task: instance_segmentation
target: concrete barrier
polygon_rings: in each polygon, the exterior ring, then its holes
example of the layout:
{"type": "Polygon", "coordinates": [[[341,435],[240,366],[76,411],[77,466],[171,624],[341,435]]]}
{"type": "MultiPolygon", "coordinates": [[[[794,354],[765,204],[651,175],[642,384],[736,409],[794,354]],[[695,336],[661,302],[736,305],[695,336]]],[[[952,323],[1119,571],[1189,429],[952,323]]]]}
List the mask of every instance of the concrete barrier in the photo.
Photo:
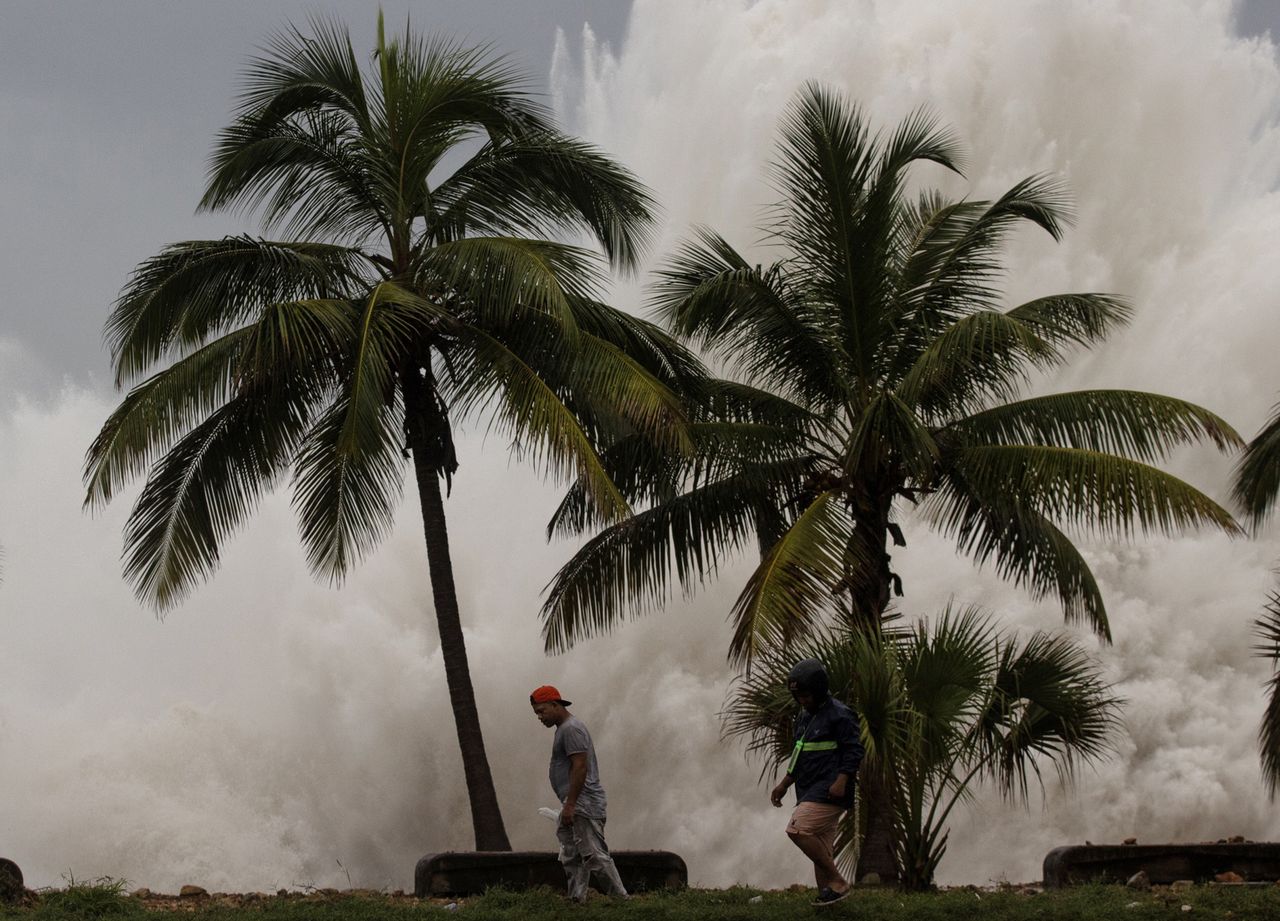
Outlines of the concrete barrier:
{"type": "Polygon", "coordinates": [[[10,904],[16,902],[24,893],[24,878],[19,866],[11,860],[4,858],[0,858],[0,904],[10,904]]]}
{"type": "MultiPolygon", "coordinates": [[[[476,895],[495,885],[518,891],[545,886],[561,892],[566,891],[566,880],[556,852],[446,852],[426,855],[418,861],[415,871],[415,893],[419,898],[476,895]]],[[[622,880],[629,892],[686,887],[688,883],[687,867],[683,859],[668,851],[613,851],[612,855],[622,880]]]]}
{"type": "Polygon", "coordinates": [[[1280,843],[1223,843],[1216,844],[1102,845],[1067,846],[1054,849],[1046,857],[1043,864],[1044,886],[1054,888],[1089,882],[1106,882],[1123,883],[1140,870],[1145,871],[1152,884],[1167,884],[1178,880],[1211,881],[1218,874],[1231,871],[1249,881],[1280,881],[1280,843]]]}

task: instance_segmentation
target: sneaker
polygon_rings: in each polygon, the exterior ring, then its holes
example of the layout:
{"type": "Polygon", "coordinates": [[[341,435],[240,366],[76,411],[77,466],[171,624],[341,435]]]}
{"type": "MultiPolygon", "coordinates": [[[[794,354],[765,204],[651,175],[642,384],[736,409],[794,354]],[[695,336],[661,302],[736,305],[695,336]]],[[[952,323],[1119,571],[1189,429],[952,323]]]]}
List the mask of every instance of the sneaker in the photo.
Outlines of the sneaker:
{"type": "Polygon", "coordinates": [[[823,888],[813,903],[816,906],[826,906],[834,904],[844,899],[849,896],[851,889],[847,889],[842,892],[838,892],[830,888],[823,888]]]}

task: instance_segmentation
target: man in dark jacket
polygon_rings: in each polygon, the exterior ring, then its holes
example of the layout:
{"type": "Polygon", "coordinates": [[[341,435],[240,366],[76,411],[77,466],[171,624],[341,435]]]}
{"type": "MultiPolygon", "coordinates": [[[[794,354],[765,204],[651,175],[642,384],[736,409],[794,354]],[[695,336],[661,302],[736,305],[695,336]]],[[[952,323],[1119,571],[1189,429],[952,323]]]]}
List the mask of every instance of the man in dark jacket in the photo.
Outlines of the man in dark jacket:
{"type": "Polygon", "coordinates": [[[796,664],[789,674],[788,686],[795,700],[803,709],[796,719],[794,729],[794,746],[786,774],[771,792],[771,803],[781,808],[783,796],[792,785],[796,786],[797,804],[787,827],[787,835],[812,862],[819,894],[815,904],[827,906],[848,896],[850,886],[838,869],[834,857],[835,839],[841,815],[853,805],[855,780],[864,752],[860,739],[859,721],[851,709],[830,695],[828,676],[824,666],[816,659],[806,659],[796,664]]]}

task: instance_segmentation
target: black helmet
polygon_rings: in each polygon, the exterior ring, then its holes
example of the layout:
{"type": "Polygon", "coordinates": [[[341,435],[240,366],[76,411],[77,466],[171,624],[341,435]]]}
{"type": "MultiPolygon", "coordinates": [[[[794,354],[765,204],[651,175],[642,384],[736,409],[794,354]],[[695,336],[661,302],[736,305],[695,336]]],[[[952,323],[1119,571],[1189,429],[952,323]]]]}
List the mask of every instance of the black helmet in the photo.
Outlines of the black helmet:
{"type": "Polygon", "coordinates": [[[788,676],[788,689],[795,691],[802,691],[813,695],[816,701],[821,702],[829,695],[829,678],[826,669],[819,660],[811,658],[798,662],[791,670],[788,676]]]}

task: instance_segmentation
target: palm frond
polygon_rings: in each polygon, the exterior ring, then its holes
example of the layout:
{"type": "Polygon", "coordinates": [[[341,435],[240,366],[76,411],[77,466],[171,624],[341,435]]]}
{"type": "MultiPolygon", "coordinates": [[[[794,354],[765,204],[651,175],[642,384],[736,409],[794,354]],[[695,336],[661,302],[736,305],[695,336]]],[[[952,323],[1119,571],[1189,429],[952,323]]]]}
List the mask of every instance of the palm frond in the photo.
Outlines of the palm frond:
{"type": "Polygon", "coordinates": [[[283,473],[307,420],[305,406],[283,394],[265,403],[258,394],[248,392],[231,399],[188,432],[156,463],[125,525],[125,578],[133,583],[136,593],[162,610],[178,602],[201,579],[212,573],[219,564],[219,546],[255,508],[259,497],[283,473]]]}
{"type": "Polygon", "coordinates": [[[84,470],[86,490],[85,508],[103,507],[129,482],[147,470],[160,454],[169,449],[179,438],[229,399],[233,393],[234,373],[241,360],[247,340],[252,336],[252,328],[242,328],[219,338],[134,387],[110,416],[86,452],[84,470]]]}
{"type": "Polygon", "coordinates": [[[580,639],[607,632],[628,616],[637,617],[669,598],[675,582],[688,596],[730,555],[740,550],[753,535],[755,510],[763,503],[773,500],[777,481],[787,479],[799,480],[804,474],[804,465],[791,460],[753,467],[739,475],[700,486],[606,528],[586,543],[558,573],[547,588],[547,599],[542,610],[542,633],[548,652],[564,651],[580,639]]]}
{"type": "Polygon", "coordinates": [[[894,393],[887,391],[876,395],[859,415],[849,436],[845,464],[848,471],[875,470],[893,462],[901,465],[906,475],[919,485],[929,484],[934,477],[941,451],[931,432],[923,425],[910,407],[894,393]]]}
{"type": "Polygon", "coordinates": [[[436,212],[427,230],[443,239],[454,239],[463,227],[470,233],[501,236],[514,234],[544,236],[587,230],[596,238],[615,267],[626,270],[634,269],[648,241],[655,203],[635,176],[590,145],[557,132],[547,131],[487,145],[439,185],[432,196],[436,212]]]}
{"type": "Polygon", "coordinates": [[[1061,780],[1069,782],[1080,765],[1100,760],[1113,750],[1111,740],[1119,726],[1118,712],[1123,701],[1114,696],[1103,678],[1101,667],[1069,638],[1037,632],[1022,643],[1005,641],[990,706],[977,724],[975,741],[987,775],[994,779],[1004,796],[1026,801],[1031,777],[1041,778],[1039,763],[1045,759],[1053,764],[1061,780]]]}
{"type": "Polygon", "coordinates": [[[458,313],[485,328],[510,325],[520,311],[539,311],[557,318],[564,338],[572,340],[578,330],[572,301],[591,297],[604,280],[595,256],[586,250],[561,244],[510,237],[496,238],[471,237],[433,247],[421,260],[416,284],[437,298],[458,303],[458,313]]]}
{"type": "Polygon", "coordinates": [[[1149,463],[1167,458],[1174,449],[1208,440],[1221,451],[1243,447],[1243,441],[1229,424],[1208,410],[1188,402],[1159,394],[1114,390],[1091,390],[1042,396],[997,406],[952,423],[949,429],[962,434],[968,442],[980,444],[1014,444],[1055,445],[1120,455],[1149,463]]]}
{"type": "Polygon", "coordinates": [[[349,249],[326,244],[274,242],[246,237],[230,237],[219,240],[176,243],[140,265],[119,297],[104,329],[119,387],[173,351],[199,347],[210,337],[230,330],[256,316],[272,304],[311,298],[350,297],[362,283],[359,274],[360,256],[349,249]]]}
{"type": "Polygon", "coordinates": [[[1280,403],[1273,410],[1273,415],[1248,445],[1234,472],[1232,498],[1242,508],[1255,529],[1260,528],[1268,519],[1280,493],[1280,403]]]}
{"type": "MultiPolygon", "coordinates": [[[[620,439],[603,451],[600,458],[611,479],[634,507],[643,507],[668,501],[687,489],[741,475],[759,467],[795,460],[810,467],[814,459],[797,440],[794,431],[764,424],[732,422],[694,422],[685,431],[691,443],[688,450],[658,443],[644,433],[636,432],[620,439]]],[[[575,536],[605,524],[597,518],[584,481],[579,479],[570,487],[547,527],[548,536],[575,536]]],[[[778,496],[792,496],[799,487],[798,482],[776,481],[771,492],[778,496]]],[[[788,475],[796,471],[783,467],[788,475]]]]}
{"type": "Polygon", "coordinates": [[[837,492],[825,491],[816,496],[764,556],[735,603],[730,618],[733,628],[729,657],[734,664],[750,663],[765,648],[788,648],[793,640],[819,625],[835,611],[834,589],[847,574],[847,568],[873,565],[870,560],[849,558],[850,551],[862,545],[853,541],[853,523],[837,492]]]}
{"type": "Polygon", "coordinates": [[[709,229],[699,228],[696,240],[685,242],[656,274],[658,280],[651,286],[650,305],[677,335],[693,340],[740,371],[749,380],[797,394],[810,403],[830,403],[841,386],[831,372],[839,348],[815,328],[802,302],[786,287],[777,268],[752,267],[727,241],[709,229]]]}
{"type": "Polygon", "coordinates": [[[385,299],[396,296],[395,286],[385,285],[373,289],[364,302],[334,401],[318,418],[301,445],[295,461],[293,506],[298,517],[301,536],[312,571],[336,581],[390,531],[402,489],[404,461],[401,440],[403,413],[395,397],[397,391],[391,376],[394,356],[388,349],[390,313],[379,309],[385,299]]]}
{"type": "Polygon", "coordinates": [[[1265,710],[1259,727],[1258,738],[1263,778],[1270,799],[1274,800],[1280,784],[1280,592],[1272,592],[1262,615],[1254,622],[1254,635],[1257,642],[1253,647],[1254,655],[1270,660],[1273,675],[1267,682],[1267,696],[1265,710]]]}
{"type": "Polygon", "coordinates": [[[1016,445],[964,447],[957,455],[954,468],[982,495],[993,495],[998,489],[1019,497],[1029,507],[1057,522],[1106,536],[1130,536],[1134,530],[1174,534],[1188,528],[1206,525],[1235,535],[1243,533],[1229,512],[1197,489],[1170,474],[1140,462],[1100,452],[1063,447],[1016,445]]]}
{"type": "MultiPolygon", "coordinates": [[[[630,514],[630,506],[608,476],[582,421],[521,353],[499,339],[475,327],[467,327],[464,340],[451,354],[454,378],[447,388],[459,413],[487,412],[493,425],[509,435],[523,457],[560,478],[571,472],[589,484],[588,492],[602,520],[612,522],[630,514]]],[[[672,404],[659,383],[649,390],[648,382],[629,376],[637,370],[604,346],[591,353],[594,337],[578,337],[578,356],[596,359],[595,380],[628,391],[631,412],[656,414],[665,426],[672,404]]],[[[580,379],[591,378],[584,360],[580,379]]]]}
{"type": "Polygon", "coordinates": [[[1032,370],[1051,367],[1062,360],[1062,353],[1053,342],[1041,336],[1037,330],[1009,315],[995,311],[979,311],[963,317],[931,341],[903,376],[895,391],[899,398],[929,418],[941,418],[980,410],[993,401],[1011,399],[1026,384],[1032,370]]]}
{"type": "Polygon", "coordinates": [[[1117,328],[1128,324],[1132,316],[1132,308],[1126,299],[1114,295],[1101,293],[1072,293],[1041,297],[1009,309],[1007,315],[1030,328],[1044,339],[1057,345],[1073,345],[1089,347],[1101,341],[1117,328]]]}
{"type": "Polygon", "coordinates": [[[1092,571],[1076,546],[1051,520],[1024,501],[1020,495],[1001,486],[993,494],[975,491],[975,485],[954,471],[944,478],[926,506],[926,513],[943,534],[956,540],[959,552],[969,554],[980,567],[993,558],[998,575],[1028,589],[1036,600],[1055,594],[1062,606],[1067,623],[1084,623],[1109,643],[1111,635],[1104,600],[1092,571]]]}

